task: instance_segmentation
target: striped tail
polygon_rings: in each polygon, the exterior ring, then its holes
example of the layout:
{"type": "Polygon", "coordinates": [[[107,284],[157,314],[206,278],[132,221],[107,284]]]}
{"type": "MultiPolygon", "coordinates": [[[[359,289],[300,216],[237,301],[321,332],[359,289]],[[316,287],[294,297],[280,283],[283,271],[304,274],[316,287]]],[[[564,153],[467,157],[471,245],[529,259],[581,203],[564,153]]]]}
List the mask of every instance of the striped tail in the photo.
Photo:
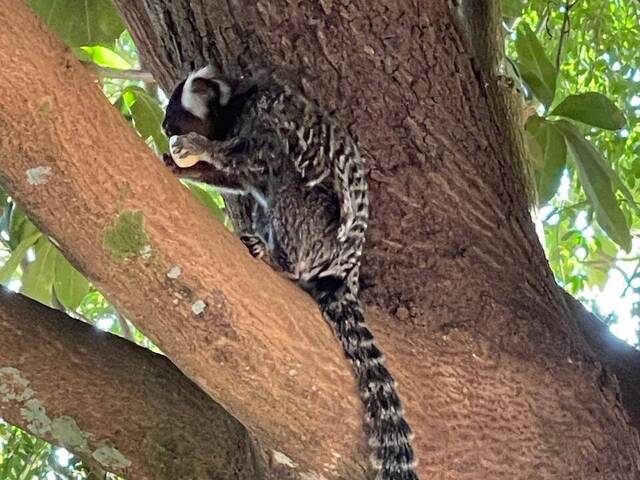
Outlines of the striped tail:
{"type": "Polygon", "coordinates": [[[367,428],[370,437],[369,444],[372,449],[371,459],[378,472],[375,480],[419,480],[415,470],[414,453],[411,444],[412,432],[404,417],[399,397],[395,389],[395,381],[385,365],[383,355],[373,342],[373,336],[365,324],[361,305],[354,293],[344,286],[319,299],[320,306],[326,319],[332,326],[343,347],[346,356],[353,366],[357,378],[359,390],[365,407],[367,428]]]}

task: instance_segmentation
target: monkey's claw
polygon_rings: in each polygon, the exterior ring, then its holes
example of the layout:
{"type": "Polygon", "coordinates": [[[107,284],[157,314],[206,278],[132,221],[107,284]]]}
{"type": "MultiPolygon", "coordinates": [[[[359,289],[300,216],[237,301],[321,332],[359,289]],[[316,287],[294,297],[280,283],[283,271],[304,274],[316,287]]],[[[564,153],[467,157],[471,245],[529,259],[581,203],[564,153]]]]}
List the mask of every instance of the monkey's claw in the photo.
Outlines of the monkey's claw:
{"type": "Polygon", "coordinates": [[[261,258],[265,256],[267,249],[265,243],[259,236],[253,235],[241,235],[240,239],[243,243],[248,249],[251,254],[254,258],[261,258]]]}

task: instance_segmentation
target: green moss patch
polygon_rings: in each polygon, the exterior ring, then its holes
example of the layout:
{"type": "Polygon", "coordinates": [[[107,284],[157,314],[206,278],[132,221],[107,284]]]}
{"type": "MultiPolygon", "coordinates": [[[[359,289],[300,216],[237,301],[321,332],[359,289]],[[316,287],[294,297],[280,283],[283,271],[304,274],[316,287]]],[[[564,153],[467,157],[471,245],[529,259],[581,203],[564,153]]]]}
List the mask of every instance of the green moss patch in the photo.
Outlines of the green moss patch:
{"type": "Polygon", "coordinates": [[[114,257],[118,259],[125,259],[145,255],[150,249],[148,237],[144,229],[144,217],[141,211],[123,211],[117,218],[115,222],[106,229],[104,236],[104,241],[106,246],[114,257]]]}

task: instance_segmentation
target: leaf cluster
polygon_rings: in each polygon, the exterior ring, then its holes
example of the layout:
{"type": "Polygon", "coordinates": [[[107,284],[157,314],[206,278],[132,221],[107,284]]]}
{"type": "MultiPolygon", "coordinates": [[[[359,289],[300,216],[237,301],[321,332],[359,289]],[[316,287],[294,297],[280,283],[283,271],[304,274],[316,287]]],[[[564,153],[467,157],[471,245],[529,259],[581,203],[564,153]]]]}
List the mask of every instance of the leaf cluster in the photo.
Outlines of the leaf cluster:
{"type": "Polygon", "coordinates": [[[530,111],[536,112],[527,119],[525,127],[530,160],[534,168],[538,199],[538,212],[544,234],[543,239],[551,266],[559,282],[584,300],[591,299],[608,284],[614,271],[626,280],[622,290],[640,300],[638,272],[640,243],[636,239],[640,222],[638,182],[640,171],[640,73],[637,54],[640,49],[640,3],[630,0],[618,0],[610,2],[519,0],[502,0],[508,57],[504,72],[512,76],[523,92],[530,111]]]}

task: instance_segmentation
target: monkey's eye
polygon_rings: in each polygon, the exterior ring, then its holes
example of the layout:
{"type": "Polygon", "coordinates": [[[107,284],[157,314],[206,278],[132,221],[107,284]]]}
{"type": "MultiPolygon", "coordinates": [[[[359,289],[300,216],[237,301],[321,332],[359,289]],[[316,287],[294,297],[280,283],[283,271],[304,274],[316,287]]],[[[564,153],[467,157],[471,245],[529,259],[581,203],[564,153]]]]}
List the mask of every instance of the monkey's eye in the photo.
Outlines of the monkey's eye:
{"type": "Polygon", "coordinates": [[[173,135],[177,133],[173,131],[173,130],[168,123],[166,119],[162,122],[162,128],[166,136],[169,137],[173,136],[173,135]]]}

